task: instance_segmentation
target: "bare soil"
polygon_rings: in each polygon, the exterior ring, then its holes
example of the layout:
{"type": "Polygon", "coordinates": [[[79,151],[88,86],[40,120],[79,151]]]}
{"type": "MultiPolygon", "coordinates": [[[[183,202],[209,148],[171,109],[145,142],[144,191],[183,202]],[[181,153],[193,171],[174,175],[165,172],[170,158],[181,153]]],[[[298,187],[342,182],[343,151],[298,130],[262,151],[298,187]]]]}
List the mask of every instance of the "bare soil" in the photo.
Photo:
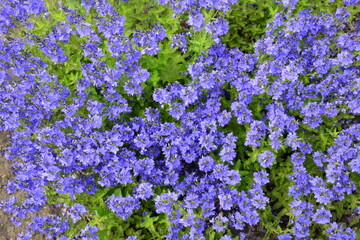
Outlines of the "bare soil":
{"type": "MultiPolygon", "coordinates": [[[[11,165],[9,161],[5,159],[2,153],[4,149],[8,143],[8,138],[11,133],[9,132],[0,132],[0,201],[9,198],[11,195],[8,194],[5,188],[4,188],[8,181],[14,177],[12,172],[11,165]]],[[[10,218],[11,218],[11,213],[6,213],[0,209],[0,240],[13,240],[17,239],[19,233],[20,233],[26,229],[27,223],[23,224],[19,227],[15,227],[12,222],[10,218]]],[[[39,214],[44,215],[57,214],[56,209],[50,208],[52,207],[45,206],[39,214]]],[[[26,193],[18,191],[14,194],[17,199],[22,200],[26,200],[26,193]]],[[[35,240],[41,240],[46,239],[44,235],[39,235],[33,238],[35,240]]],[[[33,214],[31,217],[35,216],[37,214],[33,214]]]]}
{"type": "MultiPolygon", "coordinates": [[[[11,214],[0,211],[0,240],[9,240],[16,239],[17,235],[22,231],[23,231],[25,226],[15,228],[10,219],[11,214]]],[[[13,176],[9,162],[4,158],[3,154],[0,154],[0,200],[8,199],[9,195],[4,187],[7,183],[13,176]]],[[[4,150],[4,148],[7,142],[7,136],[10,132],[0,132],[0,150],[4,150]]],[[[22,198],[24,194],[16,193],[15,196],[22,198]]]]}

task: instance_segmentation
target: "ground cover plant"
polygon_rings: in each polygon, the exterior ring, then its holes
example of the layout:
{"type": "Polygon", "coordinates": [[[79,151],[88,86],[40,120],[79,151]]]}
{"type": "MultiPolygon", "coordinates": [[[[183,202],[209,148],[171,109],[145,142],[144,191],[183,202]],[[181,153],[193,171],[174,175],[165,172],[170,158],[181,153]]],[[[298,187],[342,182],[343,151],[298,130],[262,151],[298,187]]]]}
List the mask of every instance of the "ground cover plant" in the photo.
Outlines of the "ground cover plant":
{"type": "Polygon", "coordinates": [[[295,1],[243,1],[232,0],[196,1],[174,0],[96,0],[5,0],[0,3],[0,131],[11,131],[10,142],[4,154],[12,165],[15,177],[6,187],[10,194],[20,190],[28,193],[25,202],[11,197],[0,202],[2,210],[13,214],[12,220],[17,226],[26,220],[31,221],[26,230],[17,239],[29,239],[41,233],[52,239],[255,239],[254,228],[260,239],[359,239],[360,188],[360,4],[355,0],[295,1]],[[28,220],[30,214],[39,212],[47,204],[61,209],[63,215],[37,216],[28,220]]]}

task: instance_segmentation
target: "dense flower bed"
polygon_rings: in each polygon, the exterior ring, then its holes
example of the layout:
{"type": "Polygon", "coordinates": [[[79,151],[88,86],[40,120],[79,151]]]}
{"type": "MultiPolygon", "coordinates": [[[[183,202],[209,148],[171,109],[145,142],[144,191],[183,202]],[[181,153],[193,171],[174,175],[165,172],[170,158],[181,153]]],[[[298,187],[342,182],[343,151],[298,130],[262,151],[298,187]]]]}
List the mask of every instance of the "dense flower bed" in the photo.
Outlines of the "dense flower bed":
{"type": "Polygon", "coordinates": [[[13,132],[5,156],[12,164],[15,177],[7,186],[9,194],[21,190],[27,192],[27,199],[22,202],[12,197],[0,203],[2,210],[13,213],[13,223],[18,226],[31,213],[36,213],[48,204],[62,208],[64,215],[36,216],[19,239],[28,239],[41,232],[51,239],[253,239],[246,229],[255,225],[265,230],[264,239],[355,239],[359,238],[360,110],[360,23],[359,18],[360,6],[357,1],[326,1],[312,5],[302,1],[275,1],[243,2],[235,0],[199,1],[160,0],[156,1],[103,1],[89,0],[75,1],[7,0],[1,3],[0,32],[3,37],[0,42],[0,72],[0,130],[13,132]],[[262,29],[261,37],[252,43],[249,39],[247,51],[232,47],[239,39],[231,34],[242,24],[231,20],[240,11],[256,6],[259,15],[269,15],[267,27],[262,29]]]}

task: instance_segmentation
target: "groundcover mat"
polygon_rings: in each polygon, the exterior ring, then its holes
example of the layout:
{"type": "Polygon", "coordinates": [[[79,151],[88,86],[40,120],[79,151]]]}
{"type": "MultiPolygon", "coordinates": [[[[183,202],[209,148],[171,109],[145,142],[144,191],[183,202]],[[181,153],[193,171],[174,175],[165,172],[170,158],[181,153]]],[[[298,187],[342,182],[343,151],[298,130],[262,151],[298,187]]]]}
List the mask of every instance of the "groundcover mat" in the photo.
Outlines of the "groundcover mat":
{"type": "Polygon", "coordinates": [[[338,239],[347,240],[360,238],[360,2],[356,0],[203,0],[1,0],[0,5],[0,131],[4,137],[2,168],[13,175],[1,191],[0,210],[11,215],[12,224],[4,227],[23,229],[19,235],[2,239],[107,239],[111,240],[192,239],[229,240],[252,239],[338,239]]]}

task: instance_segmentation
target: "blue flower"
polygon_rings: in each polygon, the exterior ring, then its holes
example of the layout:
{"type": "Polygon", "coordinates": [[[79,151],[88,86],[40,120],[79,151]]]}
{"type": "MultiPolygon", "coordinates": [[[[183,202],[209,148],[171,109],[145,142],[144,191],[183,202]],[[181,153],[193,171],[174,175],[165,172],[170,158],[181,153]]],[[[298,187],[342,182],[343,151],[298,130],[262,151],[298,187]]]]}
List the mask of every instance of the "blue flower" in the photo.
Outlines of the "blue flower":
{"type": "Polygon", "coordinates": [[[178,194],[177,194],[173,192],[168,192],[170,193],[164,193],[160,195],[155,198],[155,204],[156,212],[159,213],[171,213],[172,211],[172,207],[175,202],[178,198],[178,194]]]}
{"type": "Polygon", "coordinates": [[[83,229],[82,228],[79,235],[78,233],[75,237],[76,239],[93,240],[99,239],[98,233],[97,232],[99,229],[95,226],[86,225],[83,229]]]}
{"type": "Polygon", "coordinates": [[[137,236],[130,236],[125,239],[127,240],[137,240],[137,236]]]}
{"type": "Polygon", "coordinates": [[[223,18],[217,18],[216,20],[212,21],[205,26],[205,28],[206,32],[210,33],[215,40],[215,42],[220,42],[220,38],[219,40],[218,37],[226,34],[229,30],[229,25],[227,21],[223,18]]]}
{"type": "Polygon", "coordinates": [[[198,10],[194,10],[190,12],[188,23],[191,27],[192,25],[195,32],[200,31],[203,26],[205,19],[202,13],[198,10]]]}
{"type": "Polygon", "coordinates": [[[235,229],[239,230],[243,230],[245,226],[246,217],[245,214],[241,214],[241,213],[237,211],[230,215],[231,224],[235,229]]]}
{"type": "Polygon", "coordinates": [[[309,236],[310,234],[310,230],[309,228],[311,224],[311,222],[309,218],[305,216],[301,216],[296,219],[294,229],[294,233],[292,234],[298,238],[304,238],[309,236]]]}
{"type": "Polygon", "coordinates": [[[232,240],[233,238],[229,235],[225,235],[221,237],[220,240],[232,240]]]}
{"type": "Polygon", "coordinates": [[[346,239],[350,240],[354,240],[356,239],[356,235],[355,231],[350,228],[345,228],[343,224],[339,224],[335,222],[333,222],[329,225],[331,226],[325,231],[329,234],[329,240],[346,239]]]}
{"type": "Polygon", "coordinates": [[[172,48],[178,47],[178,48],[182,54],[186,53],[187,49],[187,41],[186,36],[192,36],[192,34],[188,32],[189,33],[184,33],[174,34],[172,38],[172,44],[169,46],[172,48]]]}
{"type": "Polygon", "coordinates": [[[67,213],[74,221],[75,222],[79,221],[81,219],[80,215],[84,215],[88,212],[87,211],[86,207],[80,204],[76,203],[69,209],[69,211],[67,213]]]}
{"type": "Polygon", "coordinates": [[[234,204],[233,200],[232,199],[232,195],[230,194],[221,194],[217,196],[220,201],[220,207],[225,210],[230,210],[234,204]]]}
{"type": "Polygon", "coordinates": [[[138,198],[139,199],[145,200],[151,197],[153,194],[152,187],[154,186],[150,183],[141,183],[136,187],[134,189],[134,197],[138,198]]]}
{"type": "Polygon", "coordinates": [[[260,140],[265,136],[267,127],[262,121],[253,121],[250,125],[250,131],[247,132],[246,137],[245,145],[250,145],[256,148],[260,147],[261,143],[261,141],[260,140]]]}
{"type": "Polygon", "coordinates": [[[212,170],[215,163],[215,162],[212,157],[208,156],[204,157],[201,157],[199,160],[199,169],[202,171],[206,172],[210,172],[212,170]]]}
{"type": "Polygon", "coordinates": [[[265,185],[266,184],[270,181],[268,177],[269,175],[268,173],[263,170],[256,172],[254,172],[254,182],[260,185],[261,186],[265,185]]]}
{"type": "Polygon", "coordinates": [[[321,206],[321,208],[317,209],[315,213],[314,213],[312,217],[313,221],[314,221],[319,224],[326,224],[330,223],[330,219],[332,216],[330,211],[324,208],[324,206],[321,206]]]}
{"type": "Polygon", "coordinates": [[[271,152],[267,150],[263,151],[258,157],[258,160],[261,166],[265,168],[266,168],[272,165],[275,160],[274,154],[271,152]]]}
{"type": "Polygon", "coordinates": [[[278,236],[278,240],[292,240],[293,239],[290,234],[283,234],[278,236]]]}
{"type": "Polygon", "coordinates": [[[126,220],[133,212],[135,210],[140,208],[140,204],[139,201],[135,198],[130,196],[126,197],[118,197],[114,195],[113,195],[108,198],[106,202],[110,210],[114,212],[123,219],[126,220]]]}

